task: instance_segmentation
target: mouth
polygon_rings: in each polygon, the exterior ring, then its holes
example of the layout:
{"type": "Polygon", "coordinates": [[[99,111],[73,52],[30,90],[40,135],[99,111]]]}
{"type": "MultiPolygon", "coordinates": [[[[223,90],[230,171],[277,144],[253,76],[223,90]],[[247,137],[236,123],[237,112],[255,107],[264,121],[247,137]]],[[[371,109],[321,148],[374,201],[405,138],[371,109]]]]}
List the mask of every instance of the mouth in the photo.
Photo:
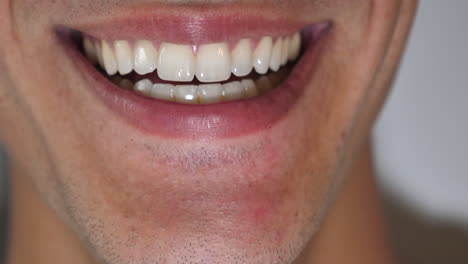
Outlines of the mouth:
{"type": "Polygon", "coordinates": [[[306,24],[295,21],[270,21],[237,15],[228,19],[224,16],[196,19],[196,29],[194,23],[195,19],[182,19],[178,16],[167,18],[163,21],[171,21],[170,26],[157,19],[143,16],[136,19],[115,21],[75,27],[57,26],[57,34],[91,90],[118,116],[135,127],[148,133],[166,137],[235,137],[267,129],[286,116],[301,97],[316,67],[326,34],[331,27],[331,22],[321,22],[306,24]],[[147,23],[159,25],[149,29],[147,23]],[[187,33],[187,28],[194,29],[187,33]]]}

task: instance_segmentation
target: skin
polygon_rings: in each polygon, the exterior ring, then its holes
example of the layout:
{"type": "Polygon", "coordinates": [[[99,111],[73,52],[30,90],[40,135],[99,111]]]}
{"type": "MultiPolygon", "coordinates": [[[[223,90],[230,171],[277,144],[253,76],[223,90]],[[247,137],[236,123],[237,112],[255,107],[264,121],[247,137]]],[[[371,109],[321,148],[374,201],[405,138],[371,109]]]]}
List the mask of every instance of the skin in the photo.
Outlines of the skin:
{"type": "MultiPolygon", "coordinates": [[[[294,15],[306,15],[308,11],[317,19],[331,19],[335,27],[317,65],[317,72],[307,85],[305,93],[289,115],[271,128],[251,135],[228,139],[204,137],[197,139],[169,139],[143,133],[123,122],[90,93],[51,30],[54,24],[73,24],[87,14],[112,15],[112,6],[138,6],[139,1],[67,0],[63,1],[1,0],[0,8],[0,123],[9,125],[0,127],[0,137],[10,155],[12,180],[12,228],[8,263],[104,263],[108,264],[189,263],[392,263],[392,258],[386,240],[371,170],[368,141],[369,131],[393,79],[416,8],[416,1],[359,0],[341,1],[328,0],[262,1],[265,5],[277,5],[294,15]]],[[[232,2],[234,9],[249,4],[256,5],[261,1],[232,2]]],[[[148,5],[165,7],[158,1],[145,1],[148,5]]]]}

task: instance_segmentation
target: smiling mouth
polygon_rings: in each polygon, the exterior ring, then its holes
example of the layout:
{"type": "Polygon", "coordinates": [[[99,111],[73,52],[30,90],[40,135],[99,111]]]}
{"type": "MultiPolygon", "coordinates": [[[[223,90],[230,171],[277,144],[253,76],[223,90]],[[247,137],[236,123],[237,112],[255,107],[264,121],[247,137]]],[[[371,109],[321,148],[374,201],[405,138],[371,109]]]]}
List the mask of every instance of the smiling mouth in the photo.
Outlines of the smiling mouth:
{"type": "Polygon", "coordinates": [[[277,24],[266,21],[255,21],[239,16],[229,19],[221,16],[197,22],[199,32],[184,34],[182,29],[192,28],[177,17],[171,18],[171,28],[164,28],[163,20],[153,28],[148,29],[148,19],[144,17],[128,22],[120,21],[121,31],[109,27],[112,23],[88,27],[78,28],[59,26],[57,32],[64,45],[88,83],[107,106],[135,126],[151,133],[166,137],[200,137],[199,132],[204,131],[203,136],[216,136],[229,137],[247,134],[271,127],[288,112],[301,95],[317,64],[321,41],[329,30],[331,23],[324,22],[300,26],[295,23],[277,24]],[[227,37],[226,31],[234,34],[227,37]],[[199,36],[194,42],[193,35],[199,36]],[[220,28],[226,32],[220,33],[220,28]]]}
{"type": "Polygon", "coordinates": [[[261,37],[257,40],[246,38],[240,40],[233,44],[225,42],[196,45],[186,45],[163,42],[159,43],[147,40],[138,40],[134,41],[120,40],[113,41],[99,40],[87,36],[82,38],[83,53],[92,64],[97,65],[98,69],[110,80],[120,88],[134,91],[144,96],[178,103],[197,104],[210,104],[245,99],[261,95],[279,86],[287,76],[292,65],[300,55],[301,43],[301,34],[297,32],[289,36],[276,37],[266,36],[261,37]]]}

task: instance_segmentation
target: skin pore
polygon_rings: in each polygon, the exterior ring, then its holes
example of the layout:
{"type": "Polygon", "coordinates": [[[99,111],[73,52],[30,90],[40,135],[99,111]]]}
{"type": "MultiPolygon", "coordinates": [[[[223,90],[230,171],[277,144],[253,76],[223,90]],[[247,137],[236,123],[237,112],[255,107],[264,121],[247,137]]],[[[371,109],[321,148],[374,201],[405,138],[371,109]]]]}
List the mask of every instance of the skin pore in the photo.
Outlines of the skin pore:
{"type": "Polygon", "coordinates": [[[224,9],[223,3],[208,2],[173,3],[169,1],[76,1],[0,0],[0,123],[9,125],[0,128],[0,137],[10,155],[11,197],[9,264],[30,263],[84,263],[117,264],[178,263],[314,263],[394,263],[387,243],[373,176],[368,142],[371,127],[394,77],[416,8],[416,1],[363,0],[229,1],[230,9],[258,8],[265,4],[265,10],[281,8],[290,17],[302,17],[311,23],[330,19],[334,24],[317,62],[315,74],[307,84],[305,92],[287,116],[270,128],[251,135],[232,138],[201,137],[197,139],[169,139],[142,132],[125,123],[90,92],[92,85],[83,79],[53,32],[54,25],[78,26],[81,22],[94,23],[93,16],[118,17],[126,8],[142,12],[140,6],[159,13],[171,4],[192,8],[195,16],[199,7],[224,9]]]}

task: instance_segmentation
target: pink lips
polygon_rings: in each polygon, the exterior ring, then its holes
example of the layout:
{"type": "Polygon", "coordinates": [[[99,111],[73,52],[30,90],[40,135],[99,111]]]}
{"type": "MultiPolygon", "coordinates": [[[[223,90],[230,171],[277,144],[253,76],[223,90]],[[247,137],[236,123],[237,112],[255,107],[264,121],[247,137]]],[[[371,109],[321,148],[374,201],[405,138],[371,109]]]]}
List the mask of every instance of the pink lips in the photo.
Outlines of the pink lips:
{"type": "Polygon", "coordinates": [[[242,38],[249,38],[254,39],[268,35],[273,37],[291,34],[306,26],[307,22],[287,18],[282,15],[282,10],[263,10],[252,8],[244,9],[240,11],[231,10],[228,6],[215,8],[205,8],[198,10],[188,7],[178,7],[171,8],[164,8],[164,11],[150,9],[125,9],[124,13],[115,15],[111,17],[99,17],[91,22],[70,26],[98,39],[113,40],[123,39],[130,40],[146,39],[155,41],[159,40],[172,43],[197,45],[207,43],[238,41],[242,38]]]}
{"type": "Polygon", "coordinates": [[[71,45],[67,45],[67,49],[80,69],[85,79],[89,81],[89,88],[94,90],[102,102],[129,124],[148,133],[168,138],[182,137],[189,138],[218,137],[235,137],[249,134],[272,127],[275,123],[285,117],[300,97],[309,79],[313,76],[316,63],[324,42],[323,40],[330,27],[329,23],[325,22],[308,26],[304,30],[304,42],[303,47],[304,53],[285,82],[265,95],[244,100],[208,105],[188,105],[169,102],[144,97],[132,92],[118,88],[108,80],[87,61],[76,48],[71,45]]]}

